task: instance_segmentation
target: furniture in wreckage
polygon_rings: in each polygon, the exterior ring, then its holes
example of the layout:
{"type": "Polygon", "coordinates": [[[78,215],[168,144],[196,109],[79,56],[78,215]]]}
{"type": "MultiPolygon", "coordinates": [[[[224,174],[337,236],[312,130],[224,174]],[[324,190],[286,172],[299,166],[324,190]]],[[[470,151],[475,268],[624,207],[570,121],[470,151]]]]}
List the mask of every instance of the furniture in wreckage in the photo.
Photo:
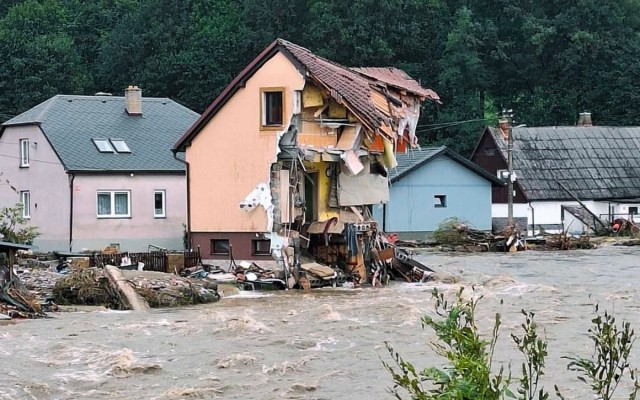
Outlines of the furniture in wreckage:
{"type": "Polygon", "coordinates": [[[8,267],[9,267],[9,280],[12,280],[13,276],[13,266],[15,263],[15,259],[16,259],[15,255],[18,250],[28,250],[32,248],[32,246],[24,244],[20,244],[8,242],[0,241],[0,253],[6,254],[8,267]]]}

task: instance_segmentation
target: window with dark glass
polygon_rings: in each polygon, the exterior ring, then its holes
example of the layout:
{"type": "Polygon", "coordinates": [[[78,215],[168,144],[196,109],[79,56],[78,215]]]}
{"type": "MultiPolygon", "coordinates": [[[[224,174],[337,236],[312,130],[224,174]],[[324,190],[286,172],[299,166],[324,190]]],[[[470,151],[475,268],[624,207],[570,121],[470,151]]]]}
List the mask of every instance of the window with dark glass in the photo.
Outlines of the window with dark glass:
{"type": "Polygon", "coordinates": [[[283,125],[284,97],[284,91],[279,89],[262,89],[262,125],[264,127],[278,127],[283,125]]]}
{"type": "Polygon", "coordinates": [[[154,193],[154,218],[162,218],[166,217],[166,192],[163,190],[155,190],[154,193]]]}
{"type": "Polygon", "coordinates": [[[252,240],[252,254],[255,255],[270,255],[271,251],[270,247],[271,245],[270,240],[252,240]]]}
{"type": "Polygon", "coordinates": [[[211,254],[222,255],[229,255],[230,251],[230,244],[228,239],[211,239],[211,254]]]}
{"type": "Polygon", "coordinates": [[[435,195],[434,198],[434,207],[438,208],[442,208],[446,207],[446,195],[435,195]]]}

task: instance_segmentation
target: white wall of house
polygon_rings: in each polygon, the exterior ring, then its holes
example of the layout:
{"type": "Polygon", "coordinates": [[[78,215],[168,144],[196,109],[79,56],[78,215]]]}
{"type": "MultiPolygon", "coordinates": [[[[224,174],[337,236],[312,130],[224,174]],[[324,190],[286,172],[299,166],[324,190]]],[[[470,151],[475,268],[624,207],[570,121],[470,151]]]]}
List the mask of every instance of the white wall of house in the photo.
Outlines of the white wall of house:
{"type": "MultiPolygon", "coordinates": [[[[508,207],[506,203],[492,203],[492,218],[508,218],[508,207]]],[[[529,209],[528,204],[516,203],[513,206],[513,218],[526,218],[529,213],[529,209]]]]}

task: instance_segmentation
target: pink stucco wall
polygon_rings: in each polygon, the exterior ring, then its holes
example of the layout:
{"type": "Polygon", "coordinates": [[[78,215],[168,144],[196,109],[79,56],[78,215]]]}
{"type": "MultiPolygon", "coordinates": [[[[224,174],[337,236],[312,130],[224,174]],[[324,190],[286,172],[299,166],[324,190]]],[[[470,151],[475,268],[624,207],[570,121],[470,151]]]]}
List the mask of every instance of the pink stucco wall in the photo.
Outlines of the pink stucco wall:
{"type": "Polygon", "coordinates": [[[266,62],[224,106],[195,138],[186,152],[186,158],[190,165],[191,230],[195,232],[267,232],[267,220],[265,210],[261,207],[249,213],[242,211],[238,205],[259,183],[269,183],[270,166],[276,159],[278,131],[260,131],[260,88],[269,87],[285,87],[285,126],[288,126],[295,91],[304,88],[304,77],[284,55],[278,53],[266,62]]]}
{"type": "Polygon", "coordinates": [[[184,229],[183,225],[186,221],[186,183],[184,175],[171,175],[127,173],[119,175],[77,175],[74,181],[74,249],[79,250],[84,248],[100,249],[112,243],[119,243],[122,249],[133,251],[146,250],[149,244],[176,249],[181,248],[184,229]],[[104,190],[130,190],[131,218],[97,218],[97,192],[104,190]],[[166,218],[155,218],[153,196],[155,190],[166,190],[166,218]]]}
{"type": "MultiPolygon", "coordinates": [[[[186,180],[183,174],[133,174],[128,173],[117,175],[77,175],[73,183],[74,207],[73,251],[86,249],[99,250],[112,243],[119,243],[122,249],[131,251],[146,250],[150,244],[176,249],[182,248],[183,225],[186,221],[186,180]],[[113,219],[97,219],[97,190],[131,190],[131,218],[113,219]],[[153,190],[166,190],[166,218],[154,218],[153,190]]],[[[56,154],[39,127],[31,125],[7,128],[0,139],[0,207],[12,206],[20,201],[19,190],[29,190],[31,195],[31,225],[36,226],[41,234],[34,242],[37,251],[69,250],[70,196],[69,178],[56,154]],[[20,139],[30,139],[30,164],[28,168],[20,168],[20,139]]]]}
{"type": "Polygon", "coordinates": [[[2,174],[0,178],[0,207],[11,207],[20,201],[20,195],[10,187],[12,186],[18,191],[26,190],[30,191],[31,199],[31,216],[30,223],[38,228],[44,235],[36,240],[36,246],[39,242],[43,247],[48,249],[50,244],[57,247],[68,243],[69,211],[69,185],[66,173],[59,159],[39,127],[34,125],[7,127],[0,139],[0,170],[2,174]],[[20,139],[28,139],[30,143],[30,166],[25,168],[20,168],[20,139]]]}

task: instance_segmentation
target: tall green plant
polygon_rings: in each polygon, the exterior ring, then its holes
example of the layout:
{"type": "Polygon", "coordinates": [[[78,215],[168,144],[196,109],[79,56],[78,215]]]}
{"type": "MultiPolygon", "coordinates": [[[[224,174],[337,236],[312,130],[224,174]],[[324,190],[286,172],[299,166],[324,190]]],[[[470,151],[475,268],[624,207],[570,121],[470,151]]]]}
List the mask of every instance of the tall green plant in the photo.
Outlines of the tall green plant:
{"type": "Polygon", "coordinates": [[[438,320],[428,316],[422,317],[422,326],[432,328],[439,341],[432,343],[432,347],[437,354],[447,359],[449,364],[442,368],[430,367],[418,372],[413,365],[402,358],[387,341],[386,346],[393,359],[395,365],[383,362],[386,369],[392,374],[395,384],[393,392],[397,399],[401,399],[399,389],[402,388],[410,394],[412,399],[476,399],[495,400],[502,399],[506,396],[514,398],[513,394],[508,387],[511,380],[510,373],[506,373],[504,367],[500,367],[497,373],[492,373],[492,361],[501,323],[500,314],[496,313],[491,337],[488,341],[481,337],[476,323],[476,308],[481,297],[464,300],[462,287],[453,302],[446,300],[444,294],[435,289],[432,294],[435,301],[435,309],[438,320]]]}
{"type": "MultiPolygon", "coordinates": [[[[595,308],[596,316],[592,321],[593,326],[589,330],[589,337],[594,343],[594,355],[590,358],[584,358],[576,356],[564,357],[569,360],[568,369],[579,373],[578,379],[583,382],[589,384],[597,399],[602,400],[611,400],[625,373],[629,372],[633,388],[629,396],[630,400],[635,400],[640,386],[638,381],[637,370],[630,367],[629,358],[635,339],[635,333],[629,322],[624,321],[621,326],[617,325],[614,317],[605,311],[604,315],[600,315],[598,304],[595,308]]],[[[560,398],[564,398],[556,385],[556,393],[560,398]]]]}
{"type": "Polygon", "coordinates": [[[523,354],[525,360],[522,364],[522,375],[519,379],[520,386],[517,390],[522,399],[531,400],[545,400],[549,398],[549,394],[542,388],[538,389],[540,377],[544,375],[545,360],[547,356],[547,342],[538,336],[537,325],[534,320],[535,313],[522,310],[521,312],[525,317],[525,321],[521,326],[524,332],[522,337],[512,334],[511,336],[521,354],[523,354]]]}

